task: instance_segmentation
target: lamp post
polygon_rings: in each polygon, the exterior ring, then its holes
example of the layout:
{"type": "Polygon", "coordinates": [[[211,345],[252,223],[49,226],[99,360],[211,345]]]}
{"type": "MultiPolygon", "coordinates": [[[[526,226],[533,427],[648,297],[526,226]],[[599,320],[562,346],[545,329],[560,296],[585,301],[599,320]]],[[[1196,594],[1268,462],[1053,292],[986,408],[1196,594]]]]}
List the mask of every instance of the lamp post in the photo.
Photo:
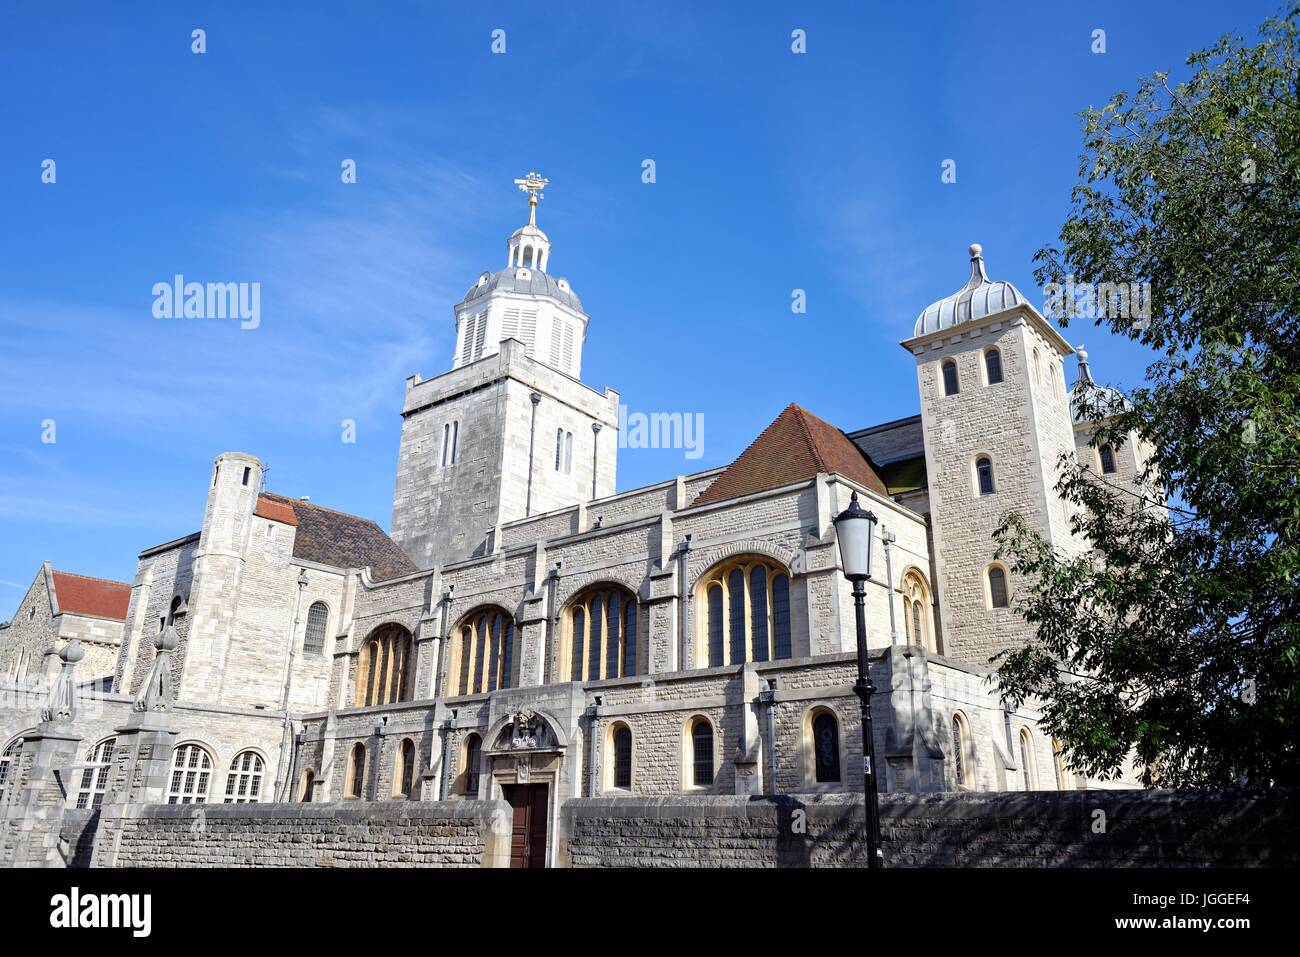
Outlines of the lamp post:
{"type": "Polygon", "coordinates": [[[877,518],[872,512],[861,507],[855,491],[848,507],[833,519],[845,578],[852,582],[855,607],[858,677],[853,690],[860,700],[862,731],[863,767],[868,866],[873,869],[883,867],[880,831],[878,798],[875,773],[873,725],[871,711],[871,699],[876,690],[870,679],[865,614],[865,581],[871,577],[872,547],[877,518]]]}

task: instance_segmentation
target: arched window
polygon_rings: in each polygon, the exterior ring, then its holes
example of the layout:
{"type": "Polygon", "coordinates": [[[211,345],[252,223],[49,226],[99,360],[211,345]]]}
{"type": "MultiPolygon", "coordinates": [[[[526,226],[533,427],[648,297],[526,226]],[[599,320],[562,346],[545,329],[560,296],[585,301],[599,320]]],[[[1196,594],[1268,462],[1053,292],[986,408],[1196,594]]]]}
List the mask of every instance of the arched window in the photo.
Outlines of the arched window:
{"type": "Polygon", "coordinates": [[[1058,740],[1054,736],[1051,740],[1053,754],[1057,788],[1061,790],[1073,790],[1075,786],[1066,759],[1063,748],[1058,740]]]}
{"type": "Polygon", "coordinates": [[[1056,363],[1052,363],[1050,370],[1050,376],[1055,393],[1059,397],[1063,397],[1064,391],[1064,381],[1062,373],[1056,363]]]}
{"type": "Polygon", "coordinates": [[[994,491],[993,467],[991,460],[988,456],[980,456],[976,461],[977,490],[979,495],[991,495],[994,491]]]}
{"type": "Polygon", "coordinates": [[[971,751],[969,732],[964,717],[959,713],[955,713],[952,720],[951,731],[951,742],[954,782],[959,789],[973,787],[973,769],[970,762],[971,751]]]}
{"type": "Polygon", "coordinates": [[[771,560],[750,557],[733,560],[717,566],[701,577],[697,592],[705,612],[698,634],[698,660],[709,667],[790,658],[792,654],[788,572],[771,560]]]}
{"type": "Polygon", "coordinates": [[[841,771],[838,722],[834,715],[827,709],[816,712],[812,722],[812,745],[815,771],[814,778],[816,783],[841,783],[841,771]]]}
{"type": "Polygon", "coordinates": [[[90,749],[86,756],[87,763],[103,763],[104,767],[94,768],[86,768],[82,770],[76,801],[76,807],[81,808],[101,807],[106,792],[116,738],[110,737],[100,742],[90,749]]]}
{"type": "Polygon", "coordinates": [[[954,395],[959,393],[959,382],[957,366],[954,360],[949,359],[944,361],[942,365],[942,375],[945,395],[954,395]]]}
{"type": "Polygon", "coordinates": [[[614,789],[630,790],[632,786],[632,734],[630,728],[625,724],[620,724],[615,726],[611,736],[612,754],[611,782],[614,789]]]}
{"type": "Polygon", "coordinates": [[[207,750],[198,744],[187,744],[179,747],[174,751],[168,793],[168,804],[199,804],[207,801],[213,762],[207,750]]]}
{"type": "Polygon", "coordinates": [[[1022,728],[1019,735],[1020,755],[1023,772],[1024,790],[1028,791],[1037,789],[1037,774],[1033,751],[1032,739],[1028,729],[1022,728]]]}
{"type": "Polygon", "coordinates": [[[357,742],[350,751],[347,770],[345,798],[358,799],[363,797],[367,758],[367,749],[363,743],[357,742]]]}
{"type": "Polygon", "coordinates": [[[223,803],[256,803],[260,801],[264,768],[264,762],[261,756],[254,751],[246,750],[236,755],[230,766],[223,803]]]}
{"type": "Polygon", "coordinates": [[[183,613],[181,610],[183,603],[183,598],[178,595],[173,598],[169,608],[167,619],[167,624],[175,624],[177,617],[183,613]]]}
{"type": "Polygon", "coordinates": [[[477,734],[471,734],[467,739],[465,748],[464,769],[464,789],[465,793],[472,796],[477,795],[480,783],[481,754],[481,737],[477,734]]]}
{"type": "Polygon", "coordinates": [[[989,594],[989,600],[991,608],[1009,608],[1009,600],[1005,570],[999,566],[992,566],[987,571],[989,594]]]}
{"type": "Polygon", "coordinates": [[[410,796],[413,789],[416,763],[416,751],[414,743],[410,738],[402,740],[398,750],[397,759],[397,765],[394,775],[394,796],[410,796]]]}
{"type": "Polygon", "coordinates": [[[1102,472],[1106,474],[1114,474],[1117,470],[1114,453],[1112,446],[1108,444],[1101,446],[1099,452],[1102,472]]]}
{"type": "Polygon", "coordinates": [[[1039,351],[1036,347],[1032,353],[1033,379],[1035,384],[1041,384],[1042,379],[1041,366],[1041,360],[1039,351]]]}
{"type": "Polygon", "coordinates": [[[637,674],[639,655],[639,608],[636,596],[627,589],[612,585],[599,585],[578,594],[568,605],[567,622],[569,647],[570,681],[590,681],[627,676],[637,674]]]}
{"type": "Polygon", "coordinates": [[[412,642],[410,633],[400,625],[387,625],[380,628],[367,639],[362,648],[356,685],[355,706],[360,707],[371,706],[409,700],[412,693],[413,666],[411,660],[412,642]]]}
{"type": "Polygon", "coordinates": [[[707,719],[700,717],[691,723],[689,732],[691,765],[689,778],[691,786],[700,788],[711,787],[714,781],[714,761],[713,728],[707,719]]]}
{"type": "Polygon", "coordinates": [[[913,569],[904,574],[901,584],[903,599],[903,618],[908,644],[938,652],[931,625],[932,619],[932,604],[927,583],[920,573],[913,569]]]}
{"type": "Polygon", "coordinates": [[[988,385],[997,384],[1003,382],[1003,372],[1000,351],[995,348],[990,348],[984,353],[986,378],[988,385]]]}
{"type": "Polygon", "coordinates": [[[303,649],[304,654],[320,655],[324,652],[329,611],[325,602],[319,601],[311,605],[308,614],[303,649]]]}
{"type": "Polygon", "coordinates": [[[565,437],[565,459],[564,470],[566,474],[572,474],[572,459],[573,437],[571,432],[566,432],[565,437]]]}
{"type": "Polygon", "coordinates": [[[302,774],[299,793],[299,800],[303,803],[311,803],[313,799],[315,790],[316,778],[314,769],[308,768],[302,774]]]}
{"type": "Polygon", "coordinates": [[[452,649],[454,657],[450,673],[457,676],[454,694],[460,695],[485,693],[512,686],[515,637],[513,618],[508,612],[496,607],[482,607],[467,614],[452,633],[457,636],[452,649]]]}
{"type": "Polygon", "coordinates": [[[0,797],[3,796],[10,773],[10,769],[14,766],[23,745],[24,738],[20,736],[8,743],[0,754],[0,797]]]}
{"type": "Polygon", "coordinates": [[[556,434],[555,471],[559,472],[562,468],[563,458],[564,434],[563,429],[557,429],[556,434]]]}

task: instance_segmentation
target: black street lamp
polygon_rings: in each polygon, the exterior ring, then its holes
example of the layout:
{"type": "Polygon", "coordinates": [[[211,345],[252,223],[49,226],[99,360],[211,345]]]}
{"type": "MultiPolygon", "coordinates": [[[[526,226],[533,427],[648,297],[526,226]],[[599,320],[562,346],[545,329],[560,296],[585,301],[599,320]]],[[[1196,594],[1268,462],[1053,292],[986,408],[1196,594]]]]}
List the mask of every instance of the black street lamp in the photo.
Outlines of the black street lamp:
{"type": "Polygon", "coordinates": [[[876,690],[870,679],[869,670],[865,613],[865,583],[871,576],[874,533],[877,519],[872,512],[861,507],[855,491],[848,507],[833,519],[845,578],[852,582],[855,607],[858,675],[854,690],[860,701],[862,730],[864,795],[865,799],[868,868],[883,867],[878,798],[875,773],[873,723],[871,712],[871,698],[876,690]]]}

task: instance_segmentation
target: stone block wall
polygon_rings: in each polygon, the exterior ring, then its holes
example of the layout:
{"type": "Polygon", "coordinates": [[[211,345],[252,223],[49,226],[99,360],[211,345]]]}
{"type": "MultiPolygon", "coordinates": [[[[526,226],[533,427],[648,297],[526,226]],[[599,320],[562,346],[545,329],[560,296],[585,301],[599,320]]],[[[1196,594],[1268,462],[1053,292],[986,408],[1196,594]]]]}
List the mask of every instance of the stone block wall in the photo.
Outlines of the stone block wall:
{"type": "Polygon", "coordinates": [[[118,866],[207,867],[487,867],[508,864],[510,807],[501,801],[460,801],[437,803],[318,804],[278,805],[160,805],[147,807],[140,816],[123,822],[118,866]]]}
{"type": "MultiPolygon", "coordinates": [[[[1218,867],[1295,866],[1300,862],[1300,826],[1296,813],[1300,795],[1294,790],[1249,791],[1245,790],[1191,791],[1151,790],[937,795],[919,797],[881,796],[882,833],[887,864],[893,867],[1218,867]]],[[[575,867],[783,867],[862,866],[863,805],[859,795],[837,794],[805,797],[753,798],[722,796],[683,796],[659,798],[604,798],[569,801],[562,810],[567,843],[561,850],[560,864],[575,867]]]]}

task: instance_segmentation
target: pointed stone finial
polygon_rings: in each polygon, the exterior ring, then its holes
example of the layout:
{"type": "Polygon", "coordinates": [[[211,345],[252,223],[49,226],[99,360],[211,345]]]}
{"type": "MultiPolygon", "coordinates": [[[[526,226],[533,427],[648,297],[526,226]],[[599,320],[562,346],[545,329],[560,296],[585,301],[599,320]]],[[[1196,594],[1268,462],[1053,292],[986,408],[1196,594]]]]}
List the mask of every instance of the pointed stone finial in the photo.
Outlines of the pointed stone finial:
{"type": "Polygon", "coordinates": [[[1087,352],[1083,344],[1076,347],[1075,353],[1078,364],[1078,382],[1083,383],[1094,383],[1090,370],[1087,352]]]}
{"type": "Polygon", "coordinates": [[[69,724],[74,720],[76,712],[76,689],[74,677],[76,664],[84,658],[85,651],[78,638],[72,637],[60,651],[61,670],[52,687],[41,717],[42,722],[48,724],[69,724]]]}
{"type": "Polygon", "coordinates": [[[165,712],[170,710],[173,700],[171,656],[179,645],[179,636],[172,625],[168,624],[155,640],[156,654],[149,675],[137,694],[133,706],[134,712],[165,712]]]}
{"type": "Polygon", "coordinates": [[[985,269],[982,247],[979,243],[969,245],[969,250],[971,265],[971,275],[965,288],[973,289],[990,282],[985,269]]]}

